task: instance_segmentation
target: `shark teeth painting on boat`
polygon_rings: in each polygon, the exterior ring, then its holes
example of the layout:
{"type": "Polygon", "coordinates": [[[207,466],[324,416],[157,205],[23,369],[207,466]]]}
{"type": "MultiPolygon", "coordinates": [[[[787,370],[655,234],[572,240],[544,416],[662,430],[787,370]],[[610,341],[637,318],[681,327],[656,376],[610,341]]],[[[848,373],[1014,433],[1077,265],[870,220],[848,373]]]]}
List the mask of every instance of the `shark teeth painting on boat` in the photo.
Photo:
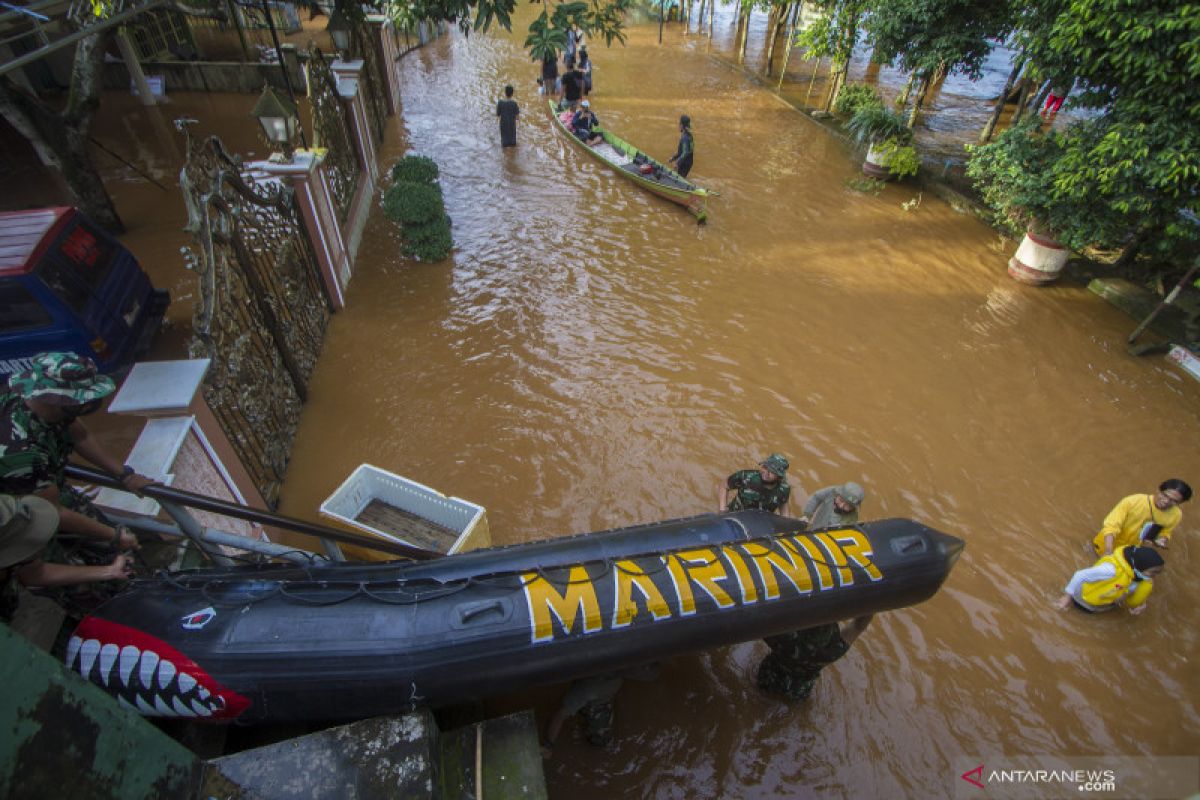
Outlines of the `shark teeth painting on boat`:
{"type": "Polygon", "coordinates": [[[79,626],[69,642],[65,659],[66,666],[113,696],[122,706],[136,711],[144,716],[190,718],[201,720],[228,720],[238,717],[251,704],[248,699],[220,685],[200,666],[171,646],[141,631],[95,617],[88,617],[79,626]]]}

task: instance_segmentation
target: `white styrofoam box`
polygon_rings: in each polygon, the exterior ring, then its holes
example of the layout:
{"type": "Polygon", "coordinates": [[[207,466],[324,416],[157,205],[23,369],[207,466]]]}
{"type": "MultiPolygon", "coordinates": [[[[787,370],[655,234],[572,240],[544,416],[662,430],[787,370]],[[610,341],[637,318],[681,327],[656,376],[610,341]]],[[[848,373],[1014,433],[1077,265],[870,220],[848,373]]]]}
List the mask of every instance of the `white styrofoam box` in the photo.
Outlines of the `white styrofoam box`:
{"type": "Polygon", "coordinates": [[[459,533],[458,537],[448,553],[457,552],[484,517],[485,509],[481,506],[456,497],[448,497],[427,486],[371,465],[362,463],[321,505],[319,511],[322,515],[339,521],[356,529],[365,531],[391,541],[410,544],[394,534],[364,524],[355,520],[372,500],[379,500],[389,505],[459,533]]]}
{"type": "MultiPolygon", "coordinates": [[[[169,486],[174,482],[174,476],[170,471],[192,425],[193,418],[189,416],[158,418],[148,420],[125,462],[139,473],[169,486]]],[[[139,514],[153,517],[159,512],[159,506],[156,501],[121,490],[105,488],[99,492],[95,502],[99,506],[120,512],[139,514]]]]}
{"type": "Polygon", "coordinates": [[[185,414],[199,390],[211,363],[209,359],[190,359],[188,360],[138,362],[132,368],[108,407],[108,413],[154,416],[168,413],[185,414]]]}

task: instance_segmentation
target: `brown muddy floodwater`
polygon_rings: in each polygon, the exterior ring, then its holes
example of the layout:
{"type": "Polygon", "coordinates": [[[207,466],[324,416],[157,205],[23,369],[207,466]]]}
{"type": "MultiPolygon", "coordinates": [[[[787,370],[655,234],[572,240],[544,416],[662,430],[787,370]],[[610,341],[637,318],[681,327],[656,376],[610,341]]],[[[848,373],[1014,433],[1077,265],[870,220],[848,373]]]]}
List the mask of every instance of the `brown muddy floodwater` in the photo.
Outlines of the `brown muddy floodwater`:
{"type": "MultiPolygon", "coordinates": [[[[1190,504],[1148,614],[1090,618],[1051,607],[1070,573],[1090,560],[1085,545],[1116,500],[1174,475],[1200,484],[1200,386],[1162,360],[1127,358],[1121,345],[1133,323],[1079,287],[1025,288],[1004,273],[1013,246],[931,196],[905,212],[917,190],[893,185],[874,197],[847,189],[860,159],[786,104],[706,54],[707,40],[672,33],[660,49],[653,26],[634,28],[627,47],[595,47],[595,109],[603,123],[662,159],[672,154],[680,112],[695,120],[697,183],[719,191],[707,227],[593,162],[553,130],[534,93],[534,67],[520,47],[527,21],[519,17],[512,35],[448,36],[402,60],[404,113],[385,150],[386,164],[411,150],[437,159],[457,251],[445,264],[417,264],[399,257],[396,233],[378,211],[369,226],[344,310],[333,319],[285,486],[283,511],[308,517],[358,463],[369,462],[486,506],[496,543],[506,544],[713,511],[718,480],[776,450],[792,459],[791,484],[803,493],[853,478],[867,488],[864,518],[910,517],[966,539],[968,548],[939,595],[921,606],[881,615],[847,657],[825,672],[810,703],[790,707],[760,695],[753,674],[765,647],[754,642],[675,659],[655,684],[630,683],[617,700],[618,743],[602,751],[565,732],[546,769],[552,796],[577,798],[940,797],[954,792],[956,759],[992,754],[1181,755],[1200,753],[1195,571],[1199,509],[1190,504]],[[522,107],[518,149],[500,150],[493,102],[509,81],[522,107]]],[[[542,724],[565,687],[533,693],[542,724]]]]}

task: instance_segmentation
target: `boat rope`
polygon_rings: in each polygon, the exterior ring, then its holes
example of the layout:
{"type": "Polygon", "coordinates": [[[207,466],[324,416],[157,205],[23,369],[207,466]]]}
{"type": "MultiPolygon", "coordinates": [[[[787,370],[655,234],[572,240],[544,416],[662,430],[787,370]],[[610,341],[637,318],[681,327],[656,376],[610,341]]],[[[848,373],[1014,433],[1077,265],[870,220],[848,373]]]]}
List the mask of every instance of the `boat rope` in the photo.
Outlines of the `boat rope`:
{"type": "MultiPolygon", "coordinates": [[[[302,567],[308,577],[304,580],[282,580],[258,579],[255,583],[268,585],[265,590],[250,594],[239,588],[254,578],[235,582],[227,575],[205,579],[190,573],[158,572],[159,580],[179,592],[197,592],[214,607],[232,608],[249,606],[277,597],[299,604],[317,607],[337,605],[361,596],[373,601],[390,605],[413,605],[450,596],[474,586],[508,588],[515,593],[538,580],[564,586],[599,581],[616,570],[628,575],[653,576],[668,570],[667,558],[680,552],[710,549],[691,546],[677,550],[653,551],[614,558],[597,558],[554,567],[534,567],[466,577],[444,582],[428,577],[412,579],[345,580],[329,579],[302,567]],[[656,558],[660,565],[656,568],[628,567],[619,562],[656,558]],[[576,567],[602,565],[600,570],[585,569],[583,577],[573,579],[568,571],[576,567]],[[222,596],[221,587],[232,590],[222,596]],[[330,596],[330,590],[343,590],[330,596]]],[[[806,550],[805,555],[810,562],[832,569],[845,568],[846,564],[837,564],[806,550]]],[[[775,543],[783,533],[747,539],[736,544],[754,543],[766,546],[775,543]]],[[[711,559],[691,561],[697,566],[710,567],[722,559],[715,554],[711,559]]]]}

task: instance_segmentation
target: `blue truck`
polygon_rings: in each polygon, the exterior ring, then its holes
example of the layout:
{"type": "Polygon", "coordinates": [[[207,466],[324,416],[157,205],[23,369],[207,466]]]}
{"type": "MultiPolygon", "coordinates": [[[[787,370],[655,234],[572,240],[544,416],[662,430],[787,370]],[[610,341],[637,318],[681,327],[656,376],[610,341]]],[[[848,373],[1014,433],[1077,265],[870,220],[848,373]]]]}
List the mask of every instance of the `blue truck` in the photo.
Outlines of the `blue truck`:
{"type": "Polygon", "coordinates": [[[132,253],[79,211],[68,206],[0,213],[0,380],[28,367],[30,357],[45,351],[70,351],[92,358],[104,373],[120,373],[150,346],[170,302],[168,292],[155,289],[132,253]]]}

